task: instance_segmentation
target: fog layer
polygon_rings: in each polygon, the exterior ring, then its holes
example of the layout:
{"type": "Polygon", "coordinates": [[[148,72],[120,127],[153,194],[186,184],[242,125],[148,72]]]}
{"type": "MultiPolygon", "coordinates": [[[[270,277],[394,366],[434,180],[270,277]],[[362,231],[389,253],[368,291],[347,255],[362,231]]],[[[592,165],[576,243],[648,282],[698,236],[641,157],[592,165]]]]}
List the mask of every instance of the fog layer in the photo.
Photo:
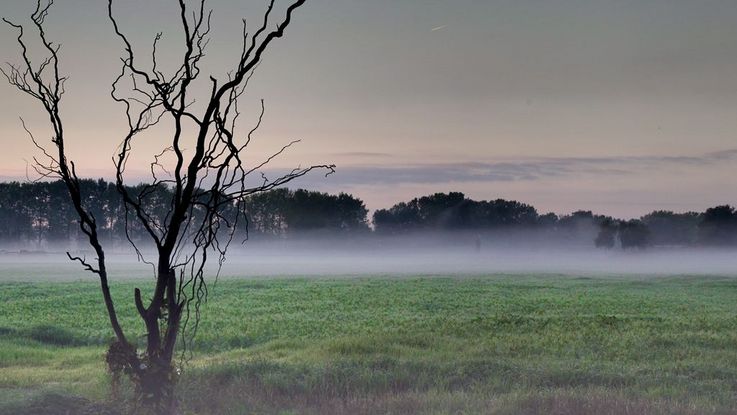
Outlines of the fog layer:
{"type": "MultiPolygon", "coordinates": [[[[495,240],[482,240],[474,236],[436,235],[409,237],[336,239],[332,240],[316,239],[254,241],[232,245],[220,274],[220,278],[315,277],[370,276],[396,277],[417,276],[474,276],[490,274],[559,274],[603,276],[610,275],[665,275],[672,274],[737,276],[737,249],[679,248],[652,248],[644,250],[598,249],[589,246],[503,239],[495,240]]],[[[81,270],[79,265],[68,260],[63,249],[42,251],[24,251],[6,247],[0,254],[0,280],[93,280],[95,276],[81,270]]],[[[130,252],[120,250],[108,253],[108,269],[112,279],[136,279],[153,277],[153,267],[141,262],[130,252]]],[[[215,261],[211,260],[208,272],[213,278],[216,273],[215,261]]],[[[148,255],[147,260],[155,260],[154,255],[148,255]]],[[[85,255],[84,250],[75,253],[85,255]]]]}

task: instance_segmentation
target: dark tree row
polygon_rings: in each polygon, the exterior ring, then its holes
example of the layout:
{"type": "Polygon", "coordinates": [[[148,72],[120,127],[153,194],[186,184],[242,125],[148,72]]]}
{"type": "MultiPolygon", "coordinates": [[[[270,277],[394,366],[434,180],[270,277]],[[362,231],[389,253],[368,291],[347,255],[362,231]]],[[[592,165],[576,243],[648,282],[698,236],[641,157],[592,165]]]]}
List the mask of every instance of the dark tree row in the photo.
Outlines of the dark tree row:
{"type": "Polygon", "coordinates": [[[600,231],[595,241],[595,246],[603,248],[613,248],[618,242],[623,249],[636,248],[644,248],[651,245],[660,246],[737,246],[737,211],[728,204],[707,209],[704,213],[691,212],[683,213],[676,213],[668,211],[656,211],[644,216],[638,220],[621,221],[609,220],[600,223],[600,231]]]}
{"type": "Polygon", "coordinates": [[[457,231],[488,231],[509,229],[554,232],[564,239],[576,239],[594,234],[598,230],[599,224],[612,218],[595,215],[588,211],[578,211],[569,215],[561,216],[551,213],[540,215],[534,207],[520,202],[500,199],[487,201],[478,201],[466,198],[464,193],[441,193],[414,199],[408,202],[399,203],[390,208],[376,211],[373,217],[373,223],[377,233],[397,234],[420,231],[435,231],[440,230],[457,231]]]}
{"type": "Polygon", "coordinates": [[[248,231],[265,235],[282,236],[291,234],[310,233],[346,233],[367,232],[369,229],[367,217],[368,211],[362,201],[348,194],[342,193],[336,196],[324,193],[300,189],[295,191],[288,189],[282,188],[252,196],[247,199],[245,205],[247,216],[249,220],[248,231]]]}
{"type": "Polygon", "coordinates": [[[373,220],[376,231],[388,234],[422,230],[435,230],[482,229],[503,226],[531,226],[536,224],[538,220],[538,215],[535,209],[531,206],[514,201],[499,200],[491,201],[476,201],[467,199],[463,193],[452,192],[447,194],[441,193],[414,199],[406,203],[402,202],[388,209],[379,210],[374,213],[373,220]]]}
{"type": "MultiPolygon", "coordinates": [[[[80,236],[78,218],[70,202],[66,187],[62,181],[49,182],[21,183],[16,182],[0,183],[0,240],[8,242],[31,242],[37,244],[44,242],[63,242],[76,241],[80,236]]],[[[116,235],[125,235],[124,209],[113,184],[102,181],[83,180],[81,184],[88,198],[85,202],[100,223],[103,237],[111,239],[116,235]]]]}
{"type": "MultiPolygon", "coordinates": [[[[309,232],[338,233],[365,232],[369,230],[366,208],[361,200],[344,193],[336,195],[304,190],[278,189],[248,197],[244,204],[248,221],[243,221],[238,224],[240,234],[253,233],[282,237],[309,232]]],[[[45,244],[76,243],[81,237],[76,216],[63,183],[57,182],[0,183],[0,241],[14,244],[21,243],[40,248],[45,244]]],[[[126,220],[126,210],[114,184],[103,181],[81,180],[82,193],[89,196],[84,203],[97,220],[101,239],[108,243],[126,244],[128,236],[136,242],[145,241],[147,231],[135,220],[126,220]]],[[[136,188],[131,189],[131,194],[142,194],[141,204],[147,207],[147,214],[153,223],[165,222],[168,209],[167,202],[171,196],[171,189],[161,185],[142,193],[136,188]]],[[[195,209],[193,215],[202,214],[195,209]]]]}
{"type": "Polygon", "coordinates": [[[399,234],[422,231],[452,230],[497,231],[512,229],[533,231],[554,237],[558,240],[579,241],[593,241],[596,247],[609,248],[619,246],[625,249],[653,246],[737,246],[737,211],[729,205],[713,207],[702,213],[691,212],[677,213],[666,211],[655,211],[638,219],[621,220],[606,216],[596,215],[589,211],[578,211],[569,215],[559,216],[553,213],[539,214],[534,207],[520,202],[504,200],[477,201],[466,198],[463,193],[439,193],[396,204],[392,208],[375,211],[373,218],[376,233],[399,234]]]}
{"type": "MultiPolygon", "coordinates": [[[[70,201],[65,185],[62,181],[21,183],[16,182],[0,183],[0,241],[14,243],[26,243],[40,247],[45,243],[75,243],[82,238],[78,223],[78,217],[70,201]]],[[[102,241],[113,244],[127,243],[128,237],[136,243],[146,239],[146,231],[140,223],[126,216],[126,211],[122,200],[113,183],[108,183],[101,179],[96,181],[92,180],[80,180],[81,191],[86,197],[82,204],[93,215],[97,222],[99,236],[102,241]]],[[[147,210],[147,216],[155,223],[163,223],[168,211],[167,201],[172,190],[162,184],[143,191],[143,186],[130,187],[129,191],[140,196],[140,202],[147,210]]]]}
{"type": "MultiPolygon", "coordinates": [[[[562,216],[550,213],[540,215],[533,206],[515,201],[502,200],[478,201],[467,198],[462,192],[433,194],[397,204],[388,209],[377,210],[373,216],[374,232],[379,235],[398,235],[432,231],[455,231],[494,232],[508,230],[521,230],[565,241],[575,241],[603,248],[643,248],[649,246],[737,246],[737,211],[728,205],[711,208],[702,213],[676,213],[668,211],[656,211],[635,220],[620,220],[583,210],[562,216]]],[[[239,233],[282,238],[303,235],[356,235],[370,232],[367,210],[362,200],[345,193],[336,195],[306,190],[293,190],[282,188],[248,197],[243,205],[248,220],[238,224],[239,233]]],[[[69,202],[63,182],[0,183],[0,241],[42,246],[46,243],[75,243],[80,237],[76,216],[69,202]]],[[[145,231],[137,221],[129,220],[126,227],[126,211],[113,184],[104,181],[82,180],[81,185],[87,198],[85,205],[98,221],[101,237],[108,243],[122,244],[129,237],[135,241],[145,240],[145,231]]],[[[171,190],[162,185],[143,194],[141,203],[147,206],[154,223],[164,221],[171,190]]]]}

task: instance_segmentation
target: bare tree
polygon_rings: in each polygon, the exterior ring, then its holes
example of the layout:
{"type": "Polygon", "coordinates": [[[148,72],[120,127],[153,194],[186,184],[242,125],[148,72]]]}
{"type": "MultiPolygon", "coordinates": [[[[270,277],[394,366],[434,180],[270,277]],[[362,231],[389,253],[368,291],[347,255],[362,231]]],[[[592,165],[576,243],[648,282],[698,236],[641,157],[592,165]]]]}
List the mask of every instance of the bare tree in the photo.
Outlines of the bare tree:
{"type": "MultiPolygon", "coordinates": [[[[206,0],[198,0],[193,7],[184,0],[177,0],[177,13],[184,36],[184,52],[174,70],[167,74],[159,67],[157,48],[163,34],[157,34],[153,42],[153,54],[141,65],[128,37],[116,19],[112,0],[108,0],[108,17],[124,48],[121,70],[113,82],[111,96],[124,108],[128,127],[114,159],[116,187],[126,207],[126,218],[144,229],[155,249],[155,287],[146,296],[137,288],[132,298],[147,331],[145,349],[139,351],[120,325],[110,291],[104,251],[99,239],[96,219],[86,204],[74,162],[66,156],[65,132],[60,109],[66,78],[59,70],[59,45],[52,42],[44,31],[44,24],[53,0],[43,3],[39,0],[30,20],[45,57],[39,61],[32,61],[24,26],[4,20],[17,31],[22,59],[21,65],[8,65],[3,73],[11,84],[40,103],[48,115],[53,130],[50,145],[40,142],[23,123],[23,127],[41,153],[33,166],[42,178],[57,178],[64,182],[79,218],[79,225],[97,256],[94,261],[68,254],[69,258],[99,277],[103,299],[115,338],[108,351],[107,362],[115,377],[125,372],[134,383],[136,391],[136,411],[168,414],[177,412],[174,388],[176,383],[175,352],[181,333],[195,333],[199,319],[199,306],[207,297],[206,264],[210,256],[215,256],[219,271],[239,220],[245,220],[243,205],[245,197],[283,185],[316,169],[333,173],[334,165],[319,165],[295,169],[269,180],[261,169],[296,142],[291,142],[260,163],[249,165],[242,157],[264,116],[263,100],[255,125],[243,135],[236,134],[236,122],[240,115],[238,103],[266,49],[274,40],[283,36],[295,10],[307,0],[291,0],[280,20],[274,24],[275,0],[270,1],[260,24],[250,34],[244,19],[240,56],[236,66],[222,82],[212,75],[206,80],[209,92],[198,96],[196,107],[193,86],[201,76],[200,66],[209,38],[212,11],[207,9],[206,0]],[[140,136],[165,121],[173,126],[166,148],[152,157],[149,184],[133,188],[125,184],[126,166],[140,136]],[[162,187],[170,188],[172,197],[164,201],[165,212],[154,211],[152,199],[160,196],[162,187]]],[[[146,262],[143,251],[129,238],[140,258],[146,262]]]]}

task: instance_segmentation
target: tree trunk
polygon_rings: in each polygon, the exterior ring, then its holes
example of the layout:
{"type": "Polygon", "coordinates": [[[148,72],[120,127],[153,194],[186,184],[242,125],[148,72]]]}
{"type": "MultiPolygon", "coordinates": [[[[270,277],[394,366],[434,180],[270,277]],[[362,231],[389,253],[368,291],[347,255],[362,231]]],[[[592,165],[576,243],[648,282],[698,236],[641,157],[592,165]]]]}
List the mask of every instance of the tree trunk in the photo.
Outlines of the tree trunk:
{"type": "Polygon", "coordinates": [[[132,374],[132,379],[136,387],[136,414],[155,415],[174,415],[179,413],[175,392],[177,374],[173,361],[174,353],[177,340],[181,317],[182,307],[177,301],[176,285],[177,281],[175,271],[163,263],[159,273],[159,280],[152,301],[148,308],[143,307],[140,290],[136,289],[135,296],[137,308],[147,328],[147,345],[146,352],[139,364],[132,374]]]}
{"type": "Polygon", "coordinates": [[[144,415],[175,415],[179,414],[177,402],[175,396],[176,377],[177,375],[170,359],[156,358],[146,360],[135,375],[136,391],[135,389],[137,407],[134,413],[144,415]]]}

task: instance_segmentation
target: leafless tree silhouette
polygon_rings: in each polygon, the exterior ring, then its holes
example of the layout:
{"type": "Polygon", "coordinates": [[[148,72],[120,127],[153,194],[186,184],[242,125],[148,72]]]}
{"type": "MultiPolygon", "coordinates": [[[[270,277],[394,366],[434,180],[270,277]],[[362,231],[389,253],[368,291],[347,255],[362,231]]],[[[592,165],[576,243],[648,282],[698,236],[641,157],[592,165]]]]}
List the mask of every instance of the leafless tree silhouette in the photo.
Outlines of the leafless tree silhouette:
{"type": "MultiPolygon", "coordinates": [[[[250,33],[244,19],[240,56],[237,65],[222,82],[210,75],[206,81],[210,92],[198,96],[196,106],[193,85],[201,76],[200,66],[209,38],[212,11],[207,8],[206,0],[199,0],[193,7],[184,0],[178,0],[177,13],[184,36],[184,52],[175,70],[165,74],[157,60],[161,32],[153,40],[153,55],[141,64],[128,37],[115,17],[113,0],[108,0],[108,17],[124,48],[120,72],[112,83],[111,97],[124,108],[128,127],[114,158],[116,186],[127,210],[126,219],[143,227],[156,249],[156,258],[149,262],[155,266],[155,287],[146,296],[137,288],[132,299],[147,331],[145,350],[139,351],[120,325],[110,291],[104,251],[99,239],[96,218],[86,206],[75,164],[67,157],[64,125],[60,112],[66,77],[60,73],[59,57],[60,47],[49,39],[43,27],[54,0],[38,1],[31,22],[45,57],[39,61],[32,60],[25,26],[4,20],[18,32],[17,41],[21,49],[22,62],[18,65],[8,65],[2,72],[11,84],[40,103],[49,117],[53,133],[49,144],[40,142],[23,123],[23,127],[41,153],[34,160],[34,168],[41,178],[58,178],[65,183],[81,227],[96,255],[94,262],[68,253],[68,257],[99,277],[103,299],[115,338],[108,351],[107,362],[114,375],[127,374],[136,387],[136,411],[166,414],[177,412],[174,388],[176,383],[175,350],[182,332],[194,335],[199,319],[199,308],[207,295],[206,262],[214,255],[218,266],[222,265],[239,220],[244,220],[243,203],[245,197],[283,185],[314,170],[334,172],[334,165],[319,165],[295,169],[270,180],[261,172],[262,168],[298,141],[289,143],[260,163],[249,165],[242,157],[264,116],[263,101],[255,125],[243,135],[236,134],[236,123],[240,115],[238,103],[265,51],[274,40],[283,36],[293,14],[306,0],[291,1],[281,19],[274,24],[275,0],[270,0],[261,23],[250,33]],[[144,186],[127,187],[124,179],[127,163],[141,135],[164,121],[173,126],[166,146],[151,162],[151,181],[144,186]],[[164,214],[151,208],[162,186],[170,187],[173,197],[155,204],[167,206],[164,214]]],[[[140,258],[146,260],[141,249],[129,238],[140,258]]]]}

